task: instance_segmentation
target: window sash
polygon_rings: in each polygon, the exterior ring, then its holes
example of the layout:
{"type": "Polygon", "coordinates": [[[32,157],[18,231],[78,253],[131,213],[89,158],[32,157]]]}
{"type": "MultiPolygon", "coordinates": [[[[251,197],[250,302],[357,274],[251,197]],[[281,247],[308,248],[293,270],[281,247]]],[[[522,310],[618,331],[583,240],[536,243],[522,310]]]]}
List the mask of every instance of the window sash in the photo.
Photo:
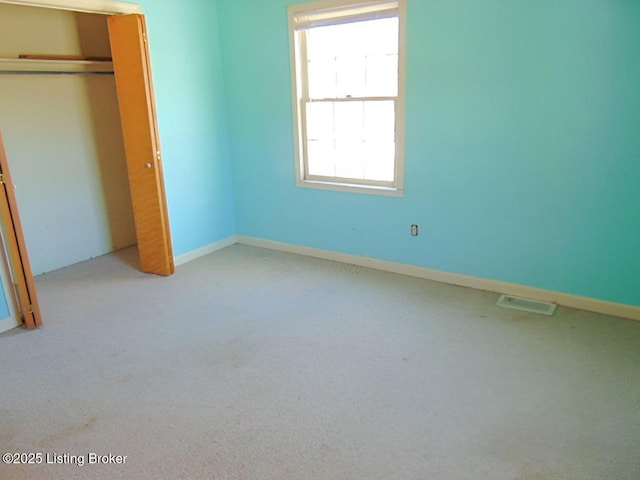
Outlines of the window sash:
{"type": "Polygon", "coordinates": [[[373,186],[382,187],[394,187],[399,176],[399,165],[398,160],[400,152],[400,147],[396,134],[398,126],[398,97],[349,97],[347,98],[311,99],[301,99],[299,105],[301,140],[301,146],[303,158],[302,166],[305,180],[336,184],[373,186]],[[395,144],[394,157],[394,171],[393,178],[388,181],[368,179],[364,179],[352,177],[331,176],[315,175],[310,173],[309,166],[307,109],[307,104],[320,103],[361,102],[376,102],[379,101],[393,101],[395,118],[393,135],[395,144]]]}
{"type": "Polygon", "coordinates": [[[300,100],[306,103],[333,102],[337,103],[342,102],[348,102],[357,101],[361,102],[376,101],[397,101],[399,97],[395,96],[379,96],[369,97],[365,96],[361,97],[355,96],[350,96],[346,97],[338,97],[316,98],[304,98],[300,100]]]}

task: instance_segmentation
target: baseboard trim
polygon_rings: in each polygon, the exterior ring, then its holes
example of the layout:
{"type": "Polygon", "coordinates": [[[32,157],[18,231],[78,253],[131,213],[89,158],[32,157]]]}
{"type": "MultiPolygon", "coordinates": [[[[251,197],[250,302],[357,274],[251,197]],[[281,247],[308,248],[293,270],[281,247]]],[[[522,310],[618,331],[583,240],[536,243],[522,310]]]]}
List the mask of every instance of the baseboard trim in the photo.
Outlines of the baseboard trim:
{"type": "Polygon", "coordinates": [[[194,260],[232,245],[239,242],[236,235],[227,238],[181,255],[174,258],[174,262],[176,266],[179,266],[194,260]]]}
{"type": "Polygon", "coordinates": [[[0,320],[0,333],[2,333],[20,326],[20,323],[13,317],[8,317],[8,318],[0,320]]]}
{"type": "Polygon", "coordinates": [[[603,314],[640,321],[640,307],[610,302],[514,284],[458,274],[445,272],[421,267],[325,250],[240,235],[236,237],[236,243],[340,262],[411,276],[443,283],[502,294],[528,298],[535,300],[553,303],[563,306],[603,314]]]}

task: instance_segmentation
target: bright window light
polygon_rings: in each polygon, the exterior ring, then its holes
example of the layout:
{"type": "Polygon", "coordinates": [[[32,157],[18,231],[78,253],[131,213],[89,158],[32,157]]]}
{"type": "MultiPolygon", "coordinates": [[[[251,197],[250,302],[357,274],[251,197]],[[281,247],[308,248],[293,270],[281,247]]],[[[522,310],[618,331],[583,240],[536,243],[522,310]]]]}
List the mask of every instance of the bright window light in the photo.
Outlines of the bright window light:
{"type": "Polygon", "coordinates": [[[388,194],[401,194],[403,186],[403,117],[404,113],[403,82],[403,1],[366,1],[337,3],[333,0],[307,3],[289,7],[293,52],[293,58],[298,184],[318,188],[332,188],[388,194]]]}

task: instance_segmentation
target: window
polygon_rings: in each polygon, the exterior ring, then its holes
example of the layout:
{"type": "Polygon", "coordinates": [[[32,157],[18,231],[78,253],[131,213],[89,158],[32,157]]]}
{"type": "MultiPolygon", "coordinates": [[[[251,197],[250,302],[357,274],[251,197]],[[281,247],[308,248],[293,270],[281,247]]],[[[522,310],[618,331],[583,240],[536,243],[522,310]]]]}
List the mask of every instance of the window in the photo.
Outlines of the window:
{"type": "Polygon", "coordinates": [[[294,110],[296,134],[296,161],[298,184],[303,186],[395,195],[401,195],[403,190],[404,110],[404,0],[387,1],[383,0],[325,0],[291,6],[289,10],[294,78],[294,110]]]}

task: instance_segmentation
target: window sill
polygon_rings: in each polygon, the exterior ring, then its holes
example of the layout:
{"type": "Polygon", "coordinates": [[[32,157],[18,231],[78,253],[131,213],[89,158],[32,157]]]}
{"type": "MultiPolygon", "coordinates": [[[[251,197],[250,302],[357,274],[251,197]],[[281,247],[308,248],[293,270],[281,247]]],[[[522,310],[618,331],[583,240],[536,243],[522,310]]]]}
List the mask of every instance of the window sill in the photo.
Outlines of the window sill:
{"type": "Polygon", "coordinates": [[[404,196],[404,189],[395,187],[378,186],[355,184],[335,182],[328,182],[313,180],[304,180],[300,179],[296,182],[298,187],[346,192],[352,193],[400,197],[404,196]]]}

